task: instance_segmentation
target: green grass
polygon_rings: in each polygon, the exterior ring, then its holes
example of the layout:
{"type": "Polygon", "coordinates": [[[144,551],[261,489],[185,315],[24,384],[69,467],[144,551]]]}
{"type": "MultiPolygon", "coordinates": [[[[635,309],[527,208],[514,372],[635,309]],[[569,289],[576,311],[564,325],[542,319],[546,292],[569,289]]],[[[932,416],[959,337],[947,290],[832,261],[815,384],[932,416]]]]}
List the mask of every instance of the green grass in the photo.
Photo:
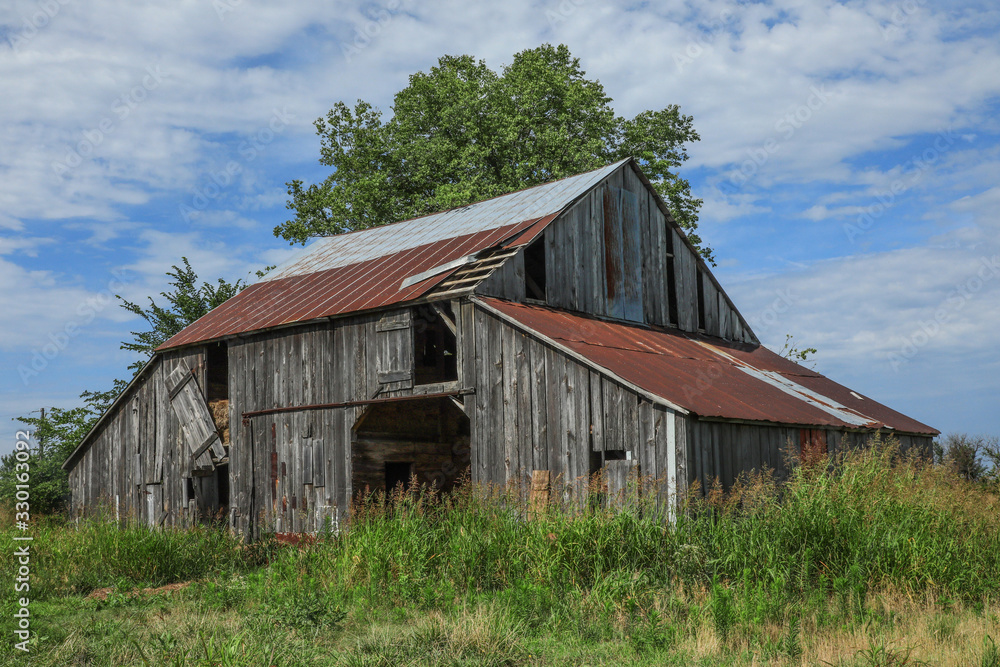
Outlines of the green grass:
{"type": "MultiPolygon", "coordinates": [[[[553,505],[527,519],[519,492],[470,486],[444,499],[430,492],[387,501],[377,497],[353,508],[350,529],[302,548],[280,547],[269,541],[249,547],[220,529],[157,530],[98,521],[66,525],[53,520],[33,526],[32,593],[37,664],[339,664],[343,665],[692,664],[915,664],[954,661],[997,665],[997,601],[1000,590],[1000,507],[995,492],[962,480],[947,469],[895,456],[893,448],[877,445],[828,466],[800,467],[780,486],[766,475],[745,478],[727,495],[717,490],[688,503],[671,526],[650,496],[633,497],[621,511],[553,505]],[[171,595],[127,595],[127,591],[190,580],[195,584],[171,595]],[[102,586],[117,591],[102,602],[82,598],[102,586]]],[[[0,548],[12,553],[14,530],[0,532],[0,548]]],[[[14,593],[5,586],[4,608],[13,611],[14,593]]],[[[17,659],[8,642],[0,651],[0,660],[17,659]]],[[[4,573],[12,579],[14,564],[4,560],[4,573]]],[[[0,625],[9,638],[9,612],[0,625]]]]}

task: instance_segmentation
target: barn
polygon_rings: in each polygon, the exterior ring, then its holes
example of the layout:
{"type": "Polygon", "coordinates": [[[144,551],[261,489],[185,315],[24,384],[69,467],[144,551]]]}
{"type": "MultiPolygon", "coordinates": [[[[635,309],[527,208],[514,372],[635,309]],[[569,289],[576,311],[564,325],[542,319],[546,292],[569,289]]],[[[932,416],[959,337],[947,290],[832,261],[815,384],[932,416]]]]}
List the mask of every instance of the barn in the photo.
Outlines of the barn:
{"type": "Polygon", "coordinates": [[[875,432],[892,433],[904,448],[928,449],[937,431],[765,349],[657,195],[635,160],[628,159],[597,170],[422,218],[316,240],[297,256],[165,342],[63,465],[70,477],[72,511],[80,515],[102,505],[151,525],[181,525],[215,516],[252,538],[262,531],[308,531],[344,519],[354,495],[415,480],[449,490],[470,468],[472,482],[495,483],[544,478],[571,483],[603,470],[610,480],[633,474],[659,479],[668,498],[685,492],[693,483],[731,485],[741,471],[767,467],[782,471],[787,447],[832,453],[859,444],[875,432]]]}

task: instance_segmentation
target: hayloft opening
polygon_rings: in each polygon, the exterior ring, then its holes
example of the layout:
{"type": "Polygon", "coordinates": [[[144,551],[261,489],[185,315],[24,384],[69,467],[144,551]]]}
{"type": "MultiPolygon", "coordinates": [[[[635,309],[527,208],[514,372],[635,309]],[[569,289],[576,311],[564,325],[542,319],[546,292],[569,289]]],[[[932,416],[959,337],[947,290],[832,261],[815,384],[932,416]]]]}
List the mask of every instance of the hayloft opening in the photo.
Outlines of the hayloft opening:
{"type": "Polygon", "coordinates": [[[228,447],[230,443],[229,414],[229,370],[228,347],[223,341],[207,345],[205,353],[205,375],[206,379],[205,398],[215,425],[219,432],[224,447],[228,447]]]}
{"type": "Polygon", "coordinates": [[[423,400],[386,401],[370,405],[356,423],[353,430],[351,460],[352,489],[355,495],[381,491],[391,492],[401,482],[407,489],[413,475],[419,486],[429,486],[447,492],[455,487],[470,464],[470,420],[451,398],[432,398],[423,400]]]}
{"type": "Polygon", "coordinates": [[[229,396],[228,377],[228,352],[226,344],[222,342],[207,345],[205,354],[206,374],[206,399],[210,402],[214,400],[228,400],[229,396]]]}
{"type": "Polygon", "coordinates": [[[458,380],[456,325],[450,302],[438,302],[415,308],[413,322],[414,350],[414,382],[419,385],[453,381],[458,380]]]}
{"type": "Polygon", "coordinates": [[[546,301],[546,270],[544,234],[526,247],[524,251],[525,281],[525,293],[527,298],[542,301],[546,301]]]}

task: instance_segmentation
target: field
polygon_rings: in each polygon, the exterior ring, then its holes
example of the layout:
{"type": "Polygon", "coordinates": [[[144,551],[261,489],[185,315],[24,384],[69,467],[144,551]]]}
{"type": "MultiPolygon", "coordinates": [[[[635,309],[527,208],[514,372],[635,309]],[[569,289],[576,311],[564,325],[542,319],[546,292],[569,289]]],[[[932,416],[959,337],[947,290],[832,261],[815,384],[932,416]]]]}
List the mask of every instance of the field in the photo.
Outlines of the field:
{"type": "MultiPolygon", "coordinates": [[[[14,592],[5,584],[2,661],[9,664],[316,665],[891,665],[946,664],[1000,667],[1000,503],[994,489],[965,481],[949,468],[897,457],[891,447],[877,446],[834,463],[799,466],[782,485],[763,475],[745,479],[728,494],[713,489],[706,498],[688,502],[672,527],[646,494],[635,492],[620,511],[606,511],[595,498],[585,511],[556,504],[525,517],[523,498],[514,490],[491,490],[470,486],[444,499],[427,492],[355,506],[350,530],[293,547],[268,540],[248,546],[221,530],[157,531],[100,520],[71,525],[52,519],[34,525],[31,568],[32,652],[26,656],[12,647],[14,592]]],[[[16,549],[8,516],[0,540],[5,554],[16,549]]],[[[16,563],[3,559],[4,575],[13,582],[16,563]]]]}

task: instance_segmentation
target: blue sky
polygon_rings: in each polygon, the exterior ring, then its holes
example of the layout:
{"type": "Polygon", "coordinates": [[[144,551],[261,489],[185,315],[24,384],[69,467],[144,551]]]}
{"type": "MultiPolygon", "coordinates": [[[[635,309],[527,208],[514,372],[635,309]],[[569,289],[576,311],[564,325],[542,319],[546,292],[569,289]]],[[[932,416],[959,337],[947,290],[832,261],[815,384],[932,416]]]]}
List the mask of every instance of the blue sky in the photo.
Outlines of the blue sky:
{"type": "Polygon", "coordinates": [[[443,54],[473,54],[497,70],[516,52],[545,42],[566,43],[590,76],[601,80],[621,116],[678,103],[702,135],[683,171],[704,203],[699,234],[716,249],[719,279],[765,343],[780,347],[787,333],[818,350],[816,370],[944,431],[1000,433],[1000,356],[996,351],[1000,317],[1000,38],[1000,12],[988,3],[882,2],[673,2],[630,4],[570,0],[482,5],[460,2],[282,3],[205,0],[195,2],[123,3],[46,0],[7,3],[0,13],[0,139],[0,362],[6,376],[0,398],[0,453],[14,444],[14,417],[45,406],[73,406],[81,390],[106,388],[133,361],[118,345],[140,323],[116,304],[115,293],[137,302],[166,288],[165,272],[186,255],[203,278],[241,279],[296,252],[270,231],[288,217],[284,183],[296,177],[312,183],[324,177],[312,122],[339,100],[367,99],[390,114],[392,95],[443,54]]]}

